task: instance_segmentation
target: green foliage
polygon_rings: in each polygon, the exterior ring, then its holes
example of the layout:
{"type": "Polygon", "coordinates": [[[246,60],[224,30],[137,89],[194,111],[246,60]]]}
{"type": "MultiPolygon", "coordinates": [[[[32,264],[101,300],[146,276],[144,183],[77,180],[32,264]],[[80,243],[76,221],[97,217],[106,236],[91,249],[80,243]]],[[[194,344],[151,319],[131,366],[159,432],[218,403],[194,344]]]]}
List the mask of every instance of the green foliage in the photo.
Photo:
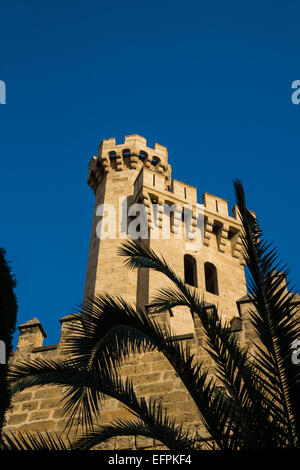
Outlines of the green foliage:
{"type": "Polygon", "coordinates": [[[5,411],[10,407],[10,399],[9,388],[6,380],[8,367],[7,363],[12,351],[12,344],[13,334],[15,330],[17,315],[17,303],[14,291],[16,284],[15,279],[5,258],[5,251],[0,248],[0,340],[4,342],[6,351],[6,364],[0,364],[0,436],[4,422],[5,411]]]}

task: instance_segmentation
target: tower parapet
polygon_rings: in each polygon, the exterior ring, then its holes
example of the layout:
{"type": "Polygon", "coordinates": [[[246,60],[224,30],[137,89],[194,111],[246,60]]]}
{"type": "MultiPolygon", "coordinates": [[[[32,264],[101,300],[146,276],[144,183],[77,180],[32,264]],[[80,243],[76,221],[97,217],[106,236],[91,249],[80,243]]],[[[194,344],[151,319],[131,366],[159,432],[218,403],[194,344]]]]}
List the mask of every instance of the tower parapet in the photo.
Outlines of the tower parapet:
{"type": "Polygon", "coordinates": [[[18,326],[19,332],[20,332],[19,337],[17,348],[26,351],[26,350],[30,351],[35,348],[42,346],[44,338],[47,336],[40,322],[37,318],[33,318],[25,323],[18,326]]]}
{"type": "Polygon", "coordinates": [[[105,175],[111,173],[121,171],[125,169],[131,169],[139,171],[144,166],[154,173],[158,173],[164,176],[165,182],[165,189],[169,190],[171,183],[171,167],[168,163],[168,155],[167,148],[155,142],[154,149],[147,147],[146,139],[136,134],[126,136],[123,144],[116,144],[115,138],[103,139],[98,148],[98,155],[93,157],[89,164],[88,181],[89,186],[96,192],[105,175]]]}
{"type": "MultiPolygon", "coordinates": [[[[140,231],[140,236],[153,250],[163,254],[181,277],[186,278],[204,295],[208,302],[213,304],[229,318],[237,316],[236,300],[246,294],[244,268],[244,261],[241,238],[241,223],[236,208],[229,214],[227,200],[205,192],[198,203],[197,196],[197,188],[178,180],[172,180],[167,148],[156,143],[153,148],[148,147],[145,137],[134,134],[125,137],[123,144],[117,144],[115,138],[101,140],[97,156],[93,157],[89,165],[88,183],[95,193],[95,207],[85,290],[85,297],[107,292],[113,295],[122,295],[129,301],[142,306],[147,304],[161,281],[157,273],[127,272],[117,253],[123,240],[139,237],[138,228],[143,227],[140,231]],[[110,209],[114,217],[109,218],[107,214],[110,209]]],[[[180,330],[188,320],[181,320],[180,330]]]]}

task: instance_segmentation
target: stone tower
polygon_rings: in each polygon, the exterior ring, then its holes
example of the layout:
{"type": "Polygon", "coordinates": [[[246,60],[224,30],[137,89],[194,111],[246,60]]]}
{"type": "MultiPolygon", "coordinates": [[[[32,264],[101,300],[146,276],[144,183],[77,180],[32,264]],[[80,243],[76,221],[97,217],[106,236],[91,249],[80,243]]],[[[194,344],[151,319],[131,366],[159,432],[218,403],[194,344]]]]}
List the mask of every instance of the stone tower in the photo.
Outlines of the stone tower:
{"type": "MultiPolygon", "coordinates": [[[[141,228],[140,211],[146,220],[146,230],[141,230],[140,238],[157,253],[161,253],[173,269],[188,284],[195,287],[204,298],[208,309],[217,307],[220,314],[231,322],[231,326],[241,344],[250,346],[255,333],[249,319],[249,309],[253,307],[246,291],[244,265],[240,235],[241,225],[235,208],[230,216],[225,199],[207,193],[203,194],[202,201],[197,202],[197,189],[181,181],[171,179],[171,168],[166,147],[156,144],[153,149],[147,147],[145,138],[135,135],[126,136],[123,144],[117,145],[114,139],[103,140],[99,147],[98,155],[93,157],[89,165],[88,183],[95,193],[95,205],[85,288],[85,297],[106,293],[123,296],[126,300],[148,309],[149,315],[158,315],[147,307],[157,288],[166,287],[166,278],[155,272],[146,270],[130,271],[124,266],[124,259],[117,254],[122,241],[132,237],[131,224],[141,228]],[[130,210],[140,203],[138,212],[130,210]],[[107,217],[106,211],[110,212],[111,217],[107,217]]],[[[128,377],[132,382],[137,396],[158,400],[176,422],[205,435],[198,410],[185,387],[161,352],[157,350],[131,356],[120,370],[121,377],[128,377]]],[[[8,411],[6,429],[12,432],[30,430],[64,432],[66,419],[62,412],[62,390],[58,385],[25,390],[13,398],[13,409],[8,411]]],[[[34,318],[19,326],[20,334],[17,349],[11,359],[12,363],[41,358],[55,359],[64,357],[62,347],[72,322],[79,320],[78,316],[68,315],[60,319],[61,332],[59,344],[44,346],[43,341],[46,334],[38,319],[34,318]]],[[[155,317],[161,323],[168,324],[176,335],[204,365],[210,375],[215,373],[215,365],[205,348],[205,335],[199,318],[178,307],[155,317]]],[[[123,436],[106,441],[100,448],[113,449],[162,449],[161,443],[149,438],[138,436],[123,436]]],[[[117,400],[107,397],[101,410],[98,424],[110,424],[119,419],[131,419],[132,415],[117,400]]],[[[295,303],[300,306],[300,297],[296,296],[295,303]]]]}
{"type": "MultiPolygon", "coordinates": [[[[162,254],[178,274],[190,284],[197,287],[207,302],[216,305],[221,313],[230,320],[238,315],[236,301],[246,294],[244,271],[244,263],[241,252],[240,225],[235,208],[231,217],[228,212],[227,202],[221,198],[207,193],[203,194],[201,204],[197,201],[197,189],[183,182],[171,179],[171,167],[168,162],[167,148],[158,144],[154,144],[154,149],[147,147],[145,138],[138,135],[125,136],[124,144],[116,145],[115,139],[107,139],[102,141],[99,147],[98,156],[93,157],[89,165],[88,183],[95,193],[95,206],[85,288],[85,295],[89,296],[107,292],[114,295],[121,295],[129,301],[143,307],[150,301],[155,289],[166,284],[166,280],[157,273],[142,270],[138,272],[125,269],[123,259],[118,256],[118,249],[124,239],[130,239],[129,226],[131,220],[129,207],[137,203],[142,204],[145,210],[148,226],[148,235],[145,241],[155,252],[162,254]],[[201,244],[195,249],[188,244],[183,214],[185,207],[189,207],[190,217],[190,232],[195,231],[198,223],[196,209],[202,206],[201,244]],[[112,224],[108,227],[104,236],[99,238],[99,223],[107,215],[101,207],[112,207],[112,224]],[[162,230],[164,222],[170,225],[170,232],[165,237],[162,230]],[[153,223],[154,205],[158,208],[155,219],[157,231],[153,231],[153,223]]],[[[190,334],[194,330],[191,315],[178,307],[169,319],[172,328],[180,335],[190,334]]]]}

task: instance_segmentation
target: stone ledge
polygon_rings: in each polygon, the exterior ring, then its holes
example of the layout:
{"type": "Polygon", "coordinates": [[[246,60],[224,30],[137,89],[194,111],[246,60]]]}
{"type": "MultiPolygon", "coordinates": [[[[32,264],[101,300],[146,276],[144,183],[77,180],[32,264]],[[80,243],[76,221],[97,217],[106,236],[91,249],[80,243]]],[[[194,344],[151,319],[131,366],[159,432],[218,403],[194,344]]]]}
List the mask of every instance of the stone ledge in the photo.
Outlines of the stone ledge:
{"type": "Polygon", "coordinates": [[[50,350],[54,350],[57,349],[58,345],[47,345],[45,346],[37,347],[33,348],[31,352],[33,353],[38,352],[42,352],[50,350]]]}
{"type": "Polygon", "coordinates": [[[75,320],[80,319],[81,315],[78,313],[74,313],[76,314],[69,314],[59,319],[59,320],[61,324],[65,322],[75,320]]]}
{"type": "Polygon", "coordinates": [[[194,338],[194,334],[192,333],[187,333],[187,334],[172,336],[172,339],[177,340],[185,340],[192,339],[194,338]]]}

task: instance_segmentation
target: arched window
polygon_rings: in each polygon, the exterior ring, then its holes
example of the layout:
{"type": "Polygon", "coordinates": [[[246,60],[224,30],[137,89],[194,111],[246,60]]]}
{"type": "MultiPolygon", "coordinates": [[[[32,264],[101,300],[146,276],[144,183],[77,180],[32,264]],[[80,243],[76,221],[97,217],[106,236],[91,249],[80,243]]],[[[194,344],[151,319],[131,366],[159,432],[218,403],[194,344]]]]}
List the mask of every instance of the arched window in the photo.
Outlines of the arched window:
{"type": "Polygon", "coordinates": [[[187,254],[188,255],[184,255],[184,279],[185,283],[195,287],[197,287],[198,283],[197,282],[197,271],[196,260],[192,256],[187,254]]]}
{"type": "Polygon", "coordinates": [[[215,266],[211,263],[207,262],[204,265],[206,291],[216,295],[220,294],[219,293],[218,287],[217,270],[215,266]]]}

